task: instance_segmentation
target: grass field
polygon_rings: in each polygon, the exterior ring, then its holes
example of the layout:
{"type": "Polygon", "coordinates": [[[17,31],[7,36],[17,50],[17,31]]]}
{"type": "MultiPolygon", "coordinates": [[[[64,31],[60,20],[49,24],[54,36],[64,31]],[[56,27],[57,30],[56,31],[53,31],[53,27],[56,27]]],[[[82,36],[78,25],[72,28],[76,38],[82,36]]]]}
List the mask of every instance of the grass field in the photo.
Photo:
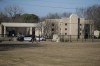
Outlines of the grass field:
{"type": "Polygon", "coordinates": [[[0,53],[0,66],[100,66],[100,45],[99,41],[98,43],[94,42],[96,43],[89,42],[83,43],[63,43],[47,42],[43,42],[37,45],[32,44],[34,45],[29,44],[25,46],[27,47],[23,47],[24,45],[25,44],[21,45],[17,45],[17,47],[15,46],[10,46],[10,50],[8,45],[8,47],[5,47],[1,46],[0,48],[4,47],[2,48],[4,49],[9,48],[6,50],[1,50],[0,53]]]}

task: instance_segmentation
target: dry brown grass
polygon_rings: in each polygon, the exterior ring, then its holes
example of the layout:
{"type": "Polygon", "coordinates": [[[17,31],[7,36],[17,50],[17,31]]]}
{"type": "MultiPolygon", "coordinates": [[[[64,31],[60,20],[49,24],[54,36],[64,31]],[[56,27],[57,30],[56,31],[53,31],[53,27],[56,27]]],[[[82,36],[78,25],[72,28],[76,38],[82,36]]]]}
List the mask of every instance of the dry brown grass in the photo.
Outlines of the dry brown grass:
{"type": "Polygon", "coordinates": [[[47,42],[43,42],[40,44],[44,46],[40,47],[32,47],[18,48],[7,51],[0,51],[0,66],[100,66],[100,43],[95,43],[97,42],[93,43],[63,43],[47,42]]]}

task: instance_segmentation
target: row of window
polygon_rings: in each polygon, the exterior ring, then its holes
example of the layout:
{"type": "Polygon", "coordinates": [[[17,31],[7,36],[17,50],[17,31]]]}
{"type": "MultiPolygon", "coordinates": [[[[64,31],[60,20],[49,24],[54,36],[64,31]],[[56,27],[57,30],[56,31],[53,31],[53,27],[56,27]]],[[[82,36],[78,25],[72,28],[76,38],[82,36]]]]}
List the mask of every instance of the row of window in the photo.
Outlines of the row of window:
{"type": "MultiPolygon", "coordinates": [[[[67,28],[64,29],[67,30],[67,28]]],[[[61,28],[60,29],[61,31],[61,28]]]]}
{"type": "MultiPolygon", "coordinates": [[[[67,33],[64,34],[67,35],[67,33]]],[[[61,36],[61,33],[60,34],[61,36]]]]}
{"type": "MultiPolygon", "coordinates": [[[[52,23],[52,27],[53,26],[56,24],[52,23]]],[[[65,26],[67,26],[67,23],[65,23],[65,26]]],[[[60,23],[60,25],[61,25],[61,24],[60,23]]]]}
{"type": "MultiPolygon", "coordinates": [[[[53,26],[56,24],[52,23],[52,27],[53,26]]],[[[67,23],[65,23],[65,26],[67,26],[67,23]]],[[[82,24],[79,25],[82,26],[82,24]]],[[[61,24],[60,23],[60,25],[61,25],[61,24]]]]}
{"type": "MultiPolygon", "coordinates": [[[[52,31],[54,31],[54,28],[52,28],[52,31]]],[[[81,31],[82,31],[81,27],[80,30],[81,31]]],[[[67,30],[67,28],[64,29],[67,30]]],[[[61,28],[60,29],[61,31],[61,28]]]]}
{"type": "MultiPolygon", "coordinates": [[[[54,31],[54,28],[50,29],[53,31],[54,31]]],[[[67,28],[64,29],[67,30],[67,28]]],[[[61,28],[60,29],[61,31],[61,28]]]]}
{"type": "MultiPolygon", "coordinates": [[[[52,31],[54,31],[54,28],[52,28],[52,31]]],[[[80,32],[82,30],[80,27],[80,32]]],[[[67,30],[67,28],[64,29],[67,30]]],[[[60,29],[61,31],[61,28],[60,29]]]]}
{"type": "MultiPolygon", "coordinates": [[[[67,35],[67,33],[64,34],[67,35]]],[[[60,34],[61,34],[61,33],[60,32],[60,34]]],[[[80,34],[81,36],[81,33],[80,34]]]]}
{"type": "MultiPolygon", "coordinates": [[[[54,31],[54,29],[51,30],[54,31]]],[[[67,33],[64,34],[67,35],[67,33]]],[[[80,34],[81,36],[81,33],[80,34]]]]}
{"type": "MultiPolygon", "coordinates": [[[[67,23],[65,23],[65,26],[67,26],[67,23]]],[[[60,25],[61,25],[61,24],[60,23],[60,25]]]]}

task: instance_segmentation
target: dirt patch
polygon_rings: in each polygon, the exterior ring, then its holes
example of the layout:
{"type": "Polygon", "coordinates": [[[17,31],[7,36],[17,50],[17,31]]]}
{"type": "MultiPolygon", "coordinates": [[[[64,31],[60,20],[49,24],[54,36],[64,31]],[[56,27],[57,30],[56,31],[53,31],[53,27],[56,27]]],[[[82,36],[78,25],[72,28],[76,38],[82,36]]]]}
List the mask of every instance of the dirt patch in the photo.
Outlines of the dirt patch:
{"type": "Polygon", "coordinates": [[[23,46],[23,49],[18,48],[13,50],[14,49],[7,51],[0,51],[0,66],[100,66],[100,43],[63,43],[47,42],[40,42],[42,43],[38,45],[40,46],[33,47],[35,46],[31,47],[27,47],[27,44],[25,48],[23,46]]]}

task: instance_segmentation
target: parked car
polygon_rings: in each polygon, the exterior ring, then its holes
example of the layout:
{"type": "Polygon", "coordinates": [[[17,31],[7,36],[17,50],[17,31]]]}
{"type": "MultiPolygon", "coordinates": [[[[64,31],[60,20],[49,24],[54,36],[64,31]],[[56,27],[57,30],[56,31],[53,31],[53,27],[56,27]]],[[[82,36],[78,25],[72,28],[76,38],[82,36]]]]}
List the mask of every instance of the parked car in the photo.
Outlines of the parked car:
{"type": "MultiPolygon", "coordinates": [[[[26,35],[28,36],[20,35],[17,37],[18,42],[19,41],[31,41],[32,39],[32,35],[26,35]]],[[[35,40],[37,41],[41,40],[39,41],[46,41],[46,39],[45,38],[41,36],[39,37],[40,36],[35,36],[35,40]]]]}
{"type": "Polygon", "coordinates": [[[46,41],[46,38],[45,38],[41,36],[40,37],[41,38],[38,37],[40,36],[36,36],[36,38],[35,36],[36,40],[40,41],[39,40],[39,38],[41,42],[42,41],[46,41]]]}
{"type": "Polygon", "coordinates": [[[24,36],[24,41],[31,41],[32,39],[32,35],[26,35],[28,36],[24,36]]]}
{"type": "Polygon", "coordinates": [[[17,38],[18,41],[24,41],[24,35],[18,35],[17,38]]]}

